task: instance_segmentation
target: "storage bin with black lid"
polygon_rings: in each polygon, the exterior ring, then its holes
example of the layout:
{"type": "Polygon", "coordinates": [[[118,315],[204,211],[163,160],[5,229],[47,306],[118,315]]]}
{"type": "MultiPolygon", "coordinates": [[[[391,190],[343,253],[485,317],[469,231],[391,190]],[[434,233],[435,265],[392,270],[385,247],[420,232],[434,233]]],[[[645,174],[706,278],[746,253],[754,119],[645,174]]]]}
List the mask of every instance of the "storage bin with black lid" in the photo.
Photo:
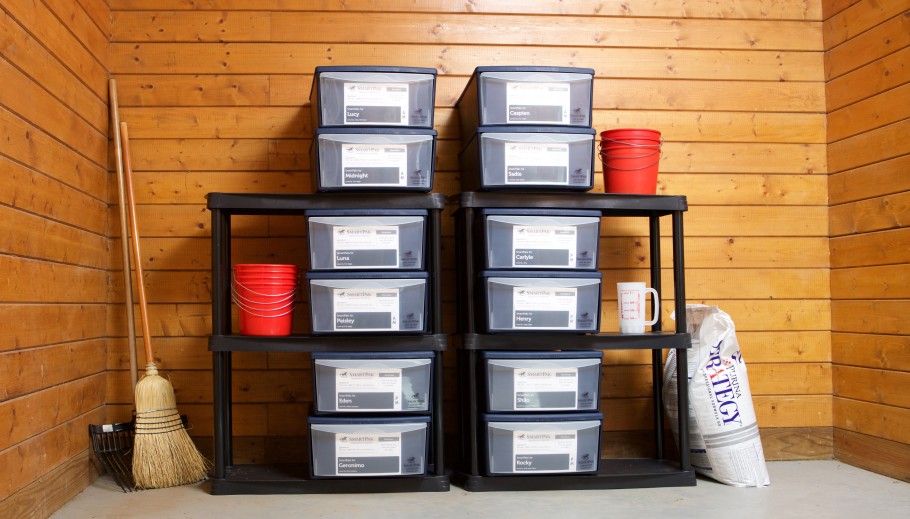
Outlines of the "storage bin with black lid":
{"type": "Polygon", "coordinates": [[[319,128],[314,131],[314,138],[310,147],[311,178],[314,191],[318,192],[367,190],[428,192],[432,190],[434,177],[437,131],[429,129],[392,128],[319,128]]]}
{"type": "Polygon", "coordinates": [[[504,475],[563,474],[583,474],[596,473],[599,465],[603,416],[599,411],[590,413],[525,415],[505,414],[482,414],[483,435],[485,448],[486,474],[490,476],[504,475]]]}
{"type": "Polygon", "coordinates": [[[421,476],[426,474],[428,453],[428,433],[430,426],[430,416],[414,416],[400,417],[342,417],[312,416],[308,417],[310,472],[311,478],[421,476]]]}
{"type": "Polygon", "coordinates": [[[433,121],[437,70],[429,68],[377,66],[316,66],[310,97],[310,102],[313,128],[336,126],[400,126],[433,129],[433,121]]]}
{"type": "Polygon", "coordinates": [[[476,251],[483,254],[483,261],[477,263],[484,269],[528,270],[533,269],[588,270],[597,271],[601,216],[601,211],[539,208],[541,209],[481,209],[478,213],[477,226],[481,239],[476,242],[485,244],[484,248],[476,251]]]}
{"type": "Polygon", "coordinates": [[[599,332],[602,275],[598,272],[513,271],[484,271],[479,274],[479,293],[482,301],[484,333],[512,332],[593,333],[599,332]]]}
{"type": "Polygon", "coordinates": [[[480,361],[483,375],[486,410],[490,412],[573,412],[598,410],[601,378],[602,351],[569,350],[565,351],[480,351],[480,361]]]}
{"type": "Polygon", "coordinates": [[[308,272],[306,276],[309,292],[309,302],[311,318],[311,329],[313,334],[354,334],[359,333],[382,334],[416,334],[427,333],[428,321],[427,317],[429,281],[427,272],[308,272]]]}
{"type": "Polygon", "coordinates": [[[307,223],[307,238],[311,270],[424,270],[425,263],[428,211],[423,209],[379,210],[306,210],[305,215],[307,223]]]}
{"type": "Polygon", "coordinates": [[[470,140],[459,155],[462,191],[513,190],[587,191],[594,187],[594,152],[595,132],[594,128],[538,126],[481,126],[470,136],[470,140]]]}
{"type": "Polygon", "coordinates": [[[428,414],[432,409],[431,393],[434,353],[429,351],[420,352],[315,352],[311,353],[314,394],[313,406],[316,414],[363,413],[428,414]]]}
{"type": "Polygon", "coordinates": [[[557,126],[592,127],[593,69],[587,68],[536,66],[482,66],[476,68],[456,105],[459,113],[462,136],[462,142],[467,143],[478,126],[504,125],[557,126]]]}

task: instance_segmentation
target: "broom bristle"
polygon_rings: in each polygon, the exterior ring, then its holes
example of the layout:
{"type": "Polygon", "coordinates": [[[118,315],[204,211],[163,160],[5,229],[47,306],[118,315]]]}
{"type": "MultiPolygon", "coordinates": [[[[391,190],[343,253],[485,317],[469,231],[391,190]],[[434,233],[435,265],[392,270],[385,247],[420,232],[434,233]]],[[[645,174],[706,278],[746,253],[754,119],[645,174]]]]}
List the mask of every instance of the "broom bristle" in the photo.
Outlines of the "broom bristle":
{"type": "Polygon", "coordinates": [[[148,366],[145,377],[137,383],[135,394],[136,398],[136,417],[133,462],[133,476],[137,488],[145,489],[162,488],[194,483],[204,479],[211,464],[198,450],[186,431],[176,407],[176,398],[171,384],[165,379],[157,375],[157,370],[152,366],[148,366]]]}

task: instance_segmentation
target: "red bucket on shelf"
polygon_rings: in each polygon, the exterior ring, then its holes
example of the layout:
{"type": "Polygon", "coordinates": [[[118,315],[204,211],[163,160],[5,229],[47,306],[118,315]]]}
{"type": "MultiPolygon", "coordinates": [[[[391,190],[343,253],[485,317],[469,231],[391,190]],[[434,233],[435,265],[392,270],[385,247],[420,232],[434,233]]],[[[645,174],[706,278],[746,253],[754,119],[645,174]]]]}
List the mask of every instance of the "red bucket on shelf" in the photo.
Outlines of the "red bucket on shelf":
{"type": "Polygon", "coordinates": [[[599,153],[603,166],[605,192],[610,193],[643,194],[656,194],[658,168],[661,155],[662,142],[659,131],[648,129],[614,129],[601,132],[601,140],[599,153]]]}
{"type": "Polygon", "coordinates": [[[232,298],[238,309],[240,335],[267,336],[285,336],[291,334],[293,312],[299,288],[299,275],[297,265],[241,264],[234,266],[234,277],[232,281],[232,298]]]}

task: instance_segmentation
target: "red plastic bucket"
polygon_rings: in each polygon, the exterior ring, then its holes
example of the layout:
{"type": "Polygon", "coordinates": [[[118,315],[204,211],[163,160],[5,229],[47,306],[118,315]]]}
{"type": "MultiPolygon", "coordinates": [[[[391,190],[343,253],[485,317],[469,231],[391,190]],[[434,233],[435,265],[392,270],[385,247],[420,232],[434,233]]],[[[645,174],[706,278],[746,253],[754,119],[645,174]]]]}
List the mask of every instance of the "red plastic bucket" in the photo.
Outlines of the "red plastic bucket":
{"type": "Polygon", "coordinates": [[[295,275],[288,279],[267,280],[257,279],[248,282],[243,280],[241,274],[241,279],[235,278],[232,284],[232,298],[238,307],[239,329],[241,335],[264,336],[285,336],[291,334],[293,312],[298,290],[298,281],[295,275]]]}
{"type": "Polygon", "coordinates": [[[661,152],[660,131],[646,129],[618,129],[601,132],[600,156],[603,165],[605,193],[656,194],[657,186],[657,176],[661,152]]]}

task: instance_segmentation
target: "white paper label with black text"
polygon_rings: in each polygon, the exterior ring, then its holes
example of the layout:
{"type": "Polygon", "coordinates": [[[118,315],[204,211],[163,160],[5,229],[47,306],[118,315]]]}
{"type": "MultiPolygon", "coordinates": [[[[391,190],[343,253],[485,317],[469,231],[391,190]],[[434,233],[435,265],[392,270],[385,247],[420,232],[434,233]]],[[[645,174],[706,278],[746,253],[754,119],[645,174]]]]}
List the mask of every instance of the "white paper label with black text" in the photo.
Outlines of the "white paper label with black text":
{"type": "Polygon", "coordinates": [[[577,444],[577,433],[573,431],[541,431],[513,431],[513,472],[574,472],[576,468],[577,444]]]}
{"type": "Polygon", "coordinates": [[[512,231],[512,267],[521,267],[572,268],[576,267],[577,229],[573,226],[527,226],[515,225],[512,231]]]}
{"type": "Polygon", "coordinates": [[[333,268],[339,269],[352,268],[399,268],[399,228],[395,226],[334,226],[333,231],[333,268]]]}
{"type": "Polygon", "coordinates": [[[401,433],[392,433],[355,434],[343,433],[336,433],[335,447],[336,461],[336,475],[341,476],[348,475],[365,476],[396,475],[401,474],[401,433]]]}
{"type": "Polygon", "coordinates": [[[339,289],[335,288],[333,295],[334,331],[390,331],[399,330],[399,288],[351,288],[339,289]]]}
{"type": "Polygon", "coordinates": [[[513,287],[513,329],[574,329],[576,325],[577,299],[577,288],[535,287],[513,287]]]}
{"type": "Polygon", "coordinates": [[[409,85],[405,83],[345,83],[344,88],[344,98],[345,124],[367,124],[408,125],[409,101],[409,85]]]}
{"type": "Polygon", "coordinates": [[[505,183],[517,185],[526,184],[540,184],[567,185],[569,181],[569,147],[567,143],[527,143],[505,142],[504,147],[504,161],[505,183]]]}
{"type": "Polygon", "coordinates": [[[565,83],[550,83],[516,82],[508,84],[506,99],[508,112],[507,123],[530,124],[570,124],[570,85],[565,83]]]}
{"type": "Polygon", "coordinates": [[[513,410],[572,410],[577,409],[578,375],[578,368],[516,368],[514,372],[513,385],[514,391],[513,410]]]}
{"type": "Polygon", "coordinates": [[[398,368],[343,368],[336,370],[335,378],[336,400],[336,410],[340,411],[351,410],[379,410],[400,411],[402,407],[401,397],[402,393],[402,370],[398,368]]]}
{"type": "Polygon", "coordinates": [[[403,145],[369,144],[344,144],[341,149],[342,186],[374,187],[393,186],[407,186],[407,146],[403,145]]]}

